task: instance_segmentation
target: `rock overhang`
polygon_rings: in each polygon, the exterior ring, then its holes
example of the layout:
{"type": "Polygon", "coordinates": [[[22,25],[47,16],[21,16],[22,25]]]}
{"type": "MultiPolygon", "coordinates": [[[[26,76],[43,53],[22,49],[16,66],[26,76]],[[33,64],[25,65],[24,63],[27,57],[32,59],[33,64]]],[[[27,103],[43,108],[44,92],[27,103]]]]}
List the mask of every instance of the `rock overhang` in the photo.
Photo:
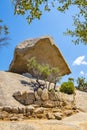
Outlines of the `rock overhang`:
{"type": "Polygon", "coordinates": [[[37,38],[26,40],[20,44],[16,46],[14,54],[14,56],[13,60],[10,65],[9,70],[9,71],[17,73],[24,73],[28,72],[27,63],[28,59],[33,58],[31,57],[35,57],[38,62],[42,64],[47,64],[52,67],[57,67],[59,70],[59,72],[61,76],[66,75],[71,73],[71,71],[68,65],[61,52],[54,42],[55,41],[51,38],[53,37],[48,36],[44,36],[44,37],[37,38]]]}

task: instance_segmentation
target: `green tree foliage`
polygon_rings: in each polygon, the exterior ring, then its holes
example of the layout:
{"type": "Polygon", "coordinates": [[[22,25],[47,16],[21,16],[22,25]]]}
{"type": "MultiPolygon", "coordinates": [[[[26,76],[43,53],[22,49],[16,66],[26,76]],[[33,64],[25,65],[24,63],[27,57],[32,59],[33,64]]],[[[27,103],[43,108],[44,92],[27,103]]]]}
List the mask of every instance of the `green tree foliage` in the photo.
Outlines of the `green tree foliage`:
{"type": "Polygon", "coordinates": [[[68,82],[69,81],[74,83],[74,78],[70,78],[72,77],[68,78],[68,82]]]}
{"type": "Polygon", "coordinates": [[[75,16],[73,16],[74,24],[75,29],[73,30],[67,29],[66,33],[64,34],[70,35],[71,35],[71,36],[76,38],[76,40],[72,41],[76,44],[79,44],[81,42],[85,44],[86,46],[87,42],[87,0],[12,0],[12,1],[14,5],[15,9],[14,13],[17,14],[22,15],[26,14],[27,15],[27,19],[30,24],[35,18],[40,19],[41,16],[43,12],[43,8],[45,12],[46,11],[49,11],[53,8],[51,7],[56,7],[57,3],[58,3],[59,6],[57,8],[58,11],[63,12],[64,12],[71,6],[77,7],[79,10],[78,14],[75,14],[75,16]]]}
{"type": "Polygon", "coordinates": [[[82,91],[86,91],[87,93],[87,82],[84,77],[80,77],[82,78],[78,77],[77,82],[77,86],[78,84],[77,88],[82,91]]]}
{"type": "Polygon", "coordinates": [[[28,60],[28,62],[27,66],[30,73],[34,75],[37,79],[42,79],[46,81],[49,81],[50,83],[54,83],[58,82],[60,78],[59,73],[59,72],[58,68],[52,67],[52,68],[48,66],[50,65],[42,65],[37,62],[35,58],[36,57],[32,57],[32,58],[28,60]]]}
{"type": "Polygon", "coordinates": [[[47,79],[49,80],[49,88],[47,89],[50,89],[50,84],[53,83],[54,83],[54,90],[56,87],[56,83],[60,81],[61,79],[61,74],[60,76],[58,68],[55,67],[51,68],[50,73],[50,74],[47,79]]]}
{"type": "Polygon", "coordinates": [[[34,74],[34,76],[38,78],[39,80],[39,78],[43,79],[47,79],[47,78],[50,74],[49,66],[47,65],[41,66],[43,65],[41,65],[37,62],[35,57],[32,57],[32,58],[28,60],[28,62],[27,66],[30,73],[34,74]]]}
{"type": "Polygon", "coordinates": [[[7,36],[9,32],[8,31],[8,27],[5,25],[3,25],[3,21],[1,19],[0,22],[0,46],[6,45],[7,43],[8,37],[7,36]]]}
{"type": "Polygon", "coordinates": [[[28,16],[27,14],[27,19],[30,24],[32,21],[33,20],[37,18],[37,19],[41,19],[40,18],[42,14],[42,10],[41,6],[44,6],[44,10],[46,11],[50,11],[50,8],[48,6],[48,0],[12,0],[12,1],[14,5],[15,9],[14,13],[17,14],[21,15],[19,14],[23,15],[26,14],[27,11],[28,16]]]}
{"type": "Polygon", "coordinates": [[[81,42],[85,44],[86,46],[87,42],[87,0],[60,0],[60,3],[63,5],[57,9],[61,11],[61,12],[65,12],[65,10],[69,9],[70,6],[74,6],[78,8],[79,10],[78,14],[75,14],[73,17],[74,24],[73,24],[75,28],[74,30],[67,29],[66,33],[64,33],[73,36],[71,37],[76,37],[76,40],[72,41],[76,44],[79,44],[81,42]]]}
{"type": "Polygon", "coordinates": [[[75,92],[75,88],[73,82],[67,81],[69,82],[64,82],[61,84],[60,91],[65,93],[68,94],[74,94],[75,92]]]}

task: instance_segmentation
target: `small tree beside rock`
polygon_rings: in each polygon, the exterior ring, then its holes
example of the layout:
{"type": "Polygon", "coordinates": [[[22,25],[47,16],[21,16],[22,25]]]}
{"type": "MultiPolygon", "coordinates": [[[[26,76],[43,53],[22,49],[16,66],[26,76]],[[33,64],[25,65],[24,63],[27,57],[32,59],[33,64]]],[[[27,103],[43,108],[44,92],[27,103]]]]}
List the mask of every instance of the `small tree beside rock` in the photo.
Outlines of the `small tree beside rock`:
{"type": "Polygon", "coordinates": [[[50,67],[50,66],[46,64],[47,65],[42,65],[36,61],[35,57],[32,57],[32,58],[28,60],[27,68],[28,66],[29,73],[33,74],[36,78],[36,80],[40,87],[39,79],[41,79],[45,81],[45,85],[47,88],[47,86],[46,82],[49,81],[48,89],[50,89],[50,84],[53,83],[54,83],[54,90],[56,85],[56,84],[60,79],[59,71],[58,68],[54,67],[50,67]]]}

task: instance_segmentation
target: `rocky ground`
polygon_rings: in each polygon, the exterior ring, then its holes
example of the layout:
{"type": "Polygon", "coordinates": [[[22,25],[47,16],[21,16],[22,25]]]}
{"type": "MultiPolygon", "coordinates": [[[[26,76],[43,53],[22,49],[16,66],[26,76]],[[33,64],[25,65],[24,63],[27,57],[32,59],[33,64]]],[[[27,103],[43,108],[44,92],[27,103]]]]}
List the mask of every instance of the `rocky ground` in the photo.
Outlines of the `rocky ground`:
{"type": "MultiPolygon", "coordinates": [[[[69,104],[62,107],[45,108],[41,106],[42,107],[38,107],[38,105],[33,105],[25,106],[18,101],[13,98],[15,97],[12,96],[15,91],[20,91],[24,92],[25,91],[32,92],[32,88],[33,87],[29,86],[29,82],[33,81],[35,80],[31,78],[31,79],[25,77],[21,75],[1,71],[0,74],[0,130],[23,130],[64,130],[87,130],[87,93],[79,91],[76,91],[76,105],[74,106],[70,104],[69,106],[69,104]]],[[[71,100],[73,98],[70,96],[66,96],[66,94],[63,98],[71,100]]]]}

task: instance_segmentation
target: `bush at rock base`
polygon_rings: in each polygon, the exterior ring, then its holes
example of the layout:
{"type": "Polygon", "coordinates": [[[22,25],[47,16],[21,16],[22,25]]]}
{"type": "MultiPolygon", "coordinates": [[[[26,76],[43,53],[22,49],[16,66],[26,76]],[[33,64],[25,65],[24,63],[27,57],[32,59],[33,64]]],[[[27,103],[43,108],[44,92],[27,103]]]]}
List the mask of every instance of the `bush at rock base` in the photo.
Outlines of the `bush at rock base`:
{"type": "Polygon", "coordinates": [[[75,92],[75,88],[73,82],[69,82],[71,81],[62,83],[61,87],[60,88],[60,92],[63,92],[69,94],[74,94],[75,92]]]}

